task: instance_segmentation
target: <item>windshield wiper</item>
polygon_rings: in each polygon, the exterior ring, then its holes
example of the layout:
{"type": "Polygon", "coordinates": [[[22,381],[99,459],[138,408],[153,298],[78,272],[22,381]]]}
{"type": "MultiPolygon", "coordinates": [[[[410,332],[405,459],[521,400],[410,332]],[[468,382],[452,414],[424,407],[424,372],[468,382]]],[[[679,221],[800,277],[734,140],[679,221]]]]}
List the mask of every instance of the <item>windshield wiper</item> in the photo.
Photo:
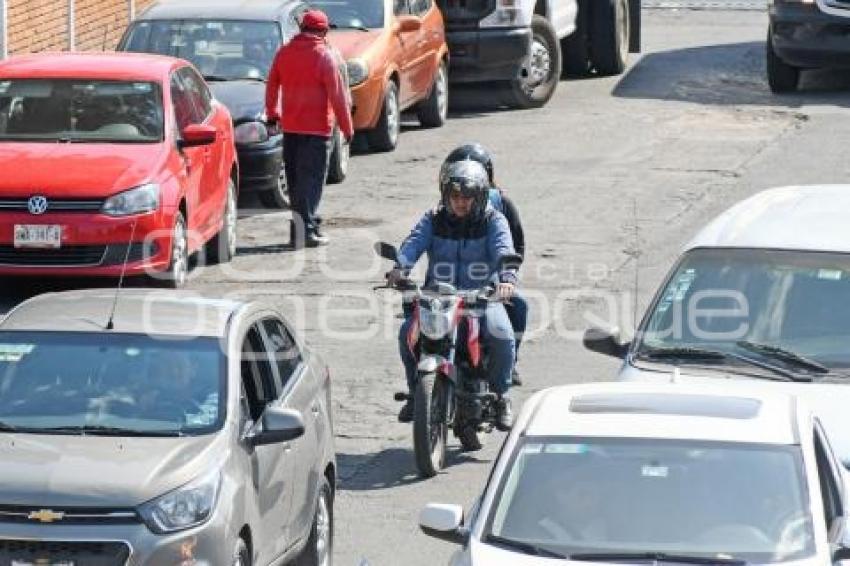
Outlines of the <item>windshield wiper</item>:
{"type": "Polygon", "coordinates": [[[570,555],[568,559],[578,561],[595,561],[604,562],[630,560],[643,560],[655,562],[666,562],[684,564],[719,565],[725,566],[730,565],[734,566],[738,565],[742,566],[748,564],[745,560],[733,558],[719,557],[710,557],[686,555],[671,554],[663,552],[611,552],[603,553],[579,553],[570,555]]]}
{"type": "Polygon", "coordinates": [[[143,437],[147,436],[160,437],[174,437],[183,436],[182,432],[178,430],[142,430],[100,425],[77,425],[72,426],[66,426],[43,428],[32,428],[27,430],[33,432],[90,435],[115,436],[124,436],[143,437]]]}
{"type": "Polygon", "coordinates": [[[765,355],[801,368],[807,369],[819,373],[829,373],[829,368],[816,361],[801,355],[793,351],[778,346],[743,340],[735,343],[740,347],[756,353],[765,355]]]}
{"type": "Polygon", "coordinates": [[[230,78],[218,75],[208,75],[206,74],[202,76],[206,81],[211,82],[220,82],[232,80],[230,78]]]}
{"type": "Polygon", "coordinates": [[[370,30],[364,26],[345,25],[341,25],[333,23],[328,26],[332,29],[352,29],[361,31],[365,32],[369,32],[370,30]]]}
{"type": "Polygon", "coordinates": [[[716,360],[733,359],[757,367],[765,369],[783,377],[788,381],[811,381],[810,377],[800,375],[781,367],[732,352],[685,346],[677,347],[649,348],[643,353],[645,357],[658,359],[673,358],[687,360],[716,360]]]}
{"type": "Polygon", "coordinates": [[[485,542],[501,545],[513,549],[518,550],[526,554],[545,557],[565,559],[567,556],[556,552],[533,544],[515,540],[491,534],[485,538],[485,542]]]}

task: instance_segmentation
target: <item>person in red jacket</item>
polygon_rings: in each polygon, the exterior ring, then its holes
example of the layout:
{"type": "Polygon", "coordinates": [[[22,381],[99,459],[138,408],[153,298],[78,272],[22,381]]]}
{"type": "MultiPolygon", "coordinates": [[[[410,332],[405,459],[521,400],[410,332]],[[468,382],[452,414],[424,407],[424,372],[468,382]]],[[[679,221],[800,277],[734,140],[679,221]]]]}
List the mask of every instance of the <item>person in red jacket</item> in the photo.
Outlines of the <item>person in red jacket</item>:
{"type": "Polygon", "coordinates": [[[348,144],[354,134],[348,94],[339,69],[339,64],[325,38],[329,28],[328,18],[322,11],[313,9],[303,14],[300,24],[301,32],[276,52],[268,77],[266,92],[266,116],[270,123],[280,123],[284,136],[283,155],[286,181],[290,194],[293,212],[290,236],[291,245],[296,249],[303,246],[314,247],[327,244],[327,238],[321,234],[317,212],[324,185],[331,147],[331,139],[335,120],[348,144]]]}

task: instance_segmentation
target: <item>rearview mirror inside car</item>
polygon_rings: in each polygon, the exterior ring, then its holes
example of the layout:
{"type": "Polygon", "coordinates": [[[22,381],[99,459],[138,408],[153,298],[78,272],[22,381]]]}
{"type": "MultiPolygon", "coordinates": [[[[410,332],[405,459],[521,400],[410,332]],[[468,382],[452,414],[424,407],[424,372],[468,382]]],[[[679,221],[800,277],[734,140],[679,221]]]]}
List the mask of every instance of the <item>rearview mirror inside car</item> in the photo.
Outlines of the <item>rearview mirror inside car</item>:
{"type": "Polygon", "coordinates": [[[583,344],[586,349],[599,353],[620,358],[624,357],[629,348],[629,343],[622,343],[621,334],[618,328],[604,329],[596,327],[591,327],[585,331],[583,338],[583,344]]]}
{"type": "Polygon", "coordinates": [[[302,414],[295,410],[276,407],[268,407],[263,413],[255,433],[249,436],[250,445],[256,446],[286,442],[297,439],[304,434],[304,424],[302,414]]]}
{"type": "Polygon", "coordinates": [[[420,513],[419,520],[420,527],[424,534],[445,541],[460,544],[464,544],[468,538],[468,530],[463,527],[463,508],[457,505],[441,504],[432,503],[425,506],[420,513]]]}
{"type": "Polygon", "coordinates": [[[182,147],[191,147],[209,145],[215,142],[217,137],[217,132],[215,128],[209,125],[197,124],[191,124],[182,130],[179,145],[182,147]]]}
{"type": "Polygon", "coordinates": [[[380,257],[396,262],[398,257],[398,252],[396,247],[390,244],[383,242],[376,242],[374,245],[374,250],[380,257]]]}

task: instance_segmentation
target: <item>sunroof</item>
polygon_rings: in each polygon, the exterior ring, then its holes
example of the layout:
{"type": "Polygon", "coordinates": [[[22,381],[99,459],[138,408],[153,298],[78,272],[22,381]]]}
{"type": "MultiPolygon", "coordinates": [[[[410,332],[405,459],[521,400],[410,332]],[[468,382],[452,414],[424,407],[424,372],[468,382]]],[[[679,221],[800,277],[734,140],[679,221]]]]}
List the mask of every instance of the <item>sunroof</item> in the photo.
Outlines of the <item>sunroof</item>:
{"type": "Polygon", "coordinates": [[[629,413],[709,417],[739,419],[751,419],[758,415],[762,402],[754,398],[685,394],[635,393],[606,393],[604,394],[588,394],[575,397],[570,403],[570,411],[576,413],[629,413]]]}

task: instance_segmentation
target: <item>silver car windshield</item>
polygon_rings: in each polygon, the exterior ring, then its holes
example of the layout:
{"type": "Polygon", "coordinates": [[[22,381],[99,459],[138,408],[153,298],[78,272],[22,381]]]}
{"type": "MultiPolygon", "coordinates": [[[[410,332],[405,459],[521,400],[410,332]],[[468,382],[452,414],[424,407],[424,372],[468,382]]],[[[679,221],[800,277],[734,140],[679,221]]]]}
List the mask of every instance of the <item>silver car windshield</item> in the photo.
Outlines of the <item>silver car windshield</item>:
{"type": "Polygon", "coordinates": [[[188,20],[164,20],[140,21],[134,24],[123,46],[124,51],[162,54],[189,60],[207,80],[266,80],[275,55],[283,40],[279,24],[275,21],[252,21],[209,19],[192,19],[188,20]]]}
{"type": "MultiPolygon", "coordinates": [[[[639,333],[638,354],[649,354],[653,350],[673,348],[701,348],[793,363],[795,354],[830,369],[850,368],[850,353],[846,346],[850,338],[850,254],[748,249],[696,249],[685,254],[664,287],[639,333]]],[[[795,367],[806,369],[805,364],[796,363],[795,367]]],[[[737,363],[730,357],[726,362],[737,363]]]]}
{"type": "Polygon", "coordinates": [[[385,26],[385,3],[381,0],[310,0],[309,5],[325,12],[328,16],[329,22],[334,29],[379,29],[385,26]]]}
{"type": "Polygon", "coordinates": [[[0,431],[67,434],[186,435],[205,434],[217,430],[223,423],[225,394],[224,357],[218,341],[212,338],[170,339],[150,336],[103,333],[47,332],[0,332],[0,431]]]}
{"type": "Polygon", "coordinates": [[[747,563],[772,564],[814,556],[813,525],[802,470],[800,447],[702,442],[610,438],[527,438],[521,443],[503,480],[489,518],[484,543],[502,544],[511,549],[531,548],[566,556],[585,553],[653,553],[725,560],[742,560],[747,563]]]}
{"type": "Polygon", "coordinates": [[[80,79],[0,79],[0,141],[14,141],[148,143],[161,142],[163,133],[163,105],[159,84],[143,81],[111,81],[80,79]]]}

